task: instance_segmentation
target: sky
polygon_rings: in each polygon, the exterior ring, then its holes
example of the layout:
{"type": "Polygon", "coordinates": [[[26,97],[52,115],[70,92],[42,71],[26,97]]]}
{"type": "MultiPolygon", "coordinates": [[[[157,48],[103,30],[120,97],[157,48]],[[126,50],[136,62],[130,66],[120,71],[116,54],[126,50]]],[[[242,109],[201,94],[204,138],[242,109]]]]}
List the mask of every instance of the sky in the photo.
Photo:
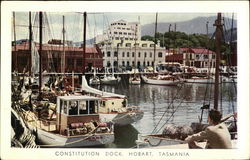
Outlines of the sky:
{"type": "MultiPolygon", "coordinates": [[[[62,29],[63,25],[62,18],[64,14],[65,20],[66,40],[71,40],[75,42],[82,41],[83,37],[83,17],[82,13],[78,12],[46,12],[48,23],[50,25],[45,25],[45,33],[44,37],[45,41],[52,38],[57,39],[62,39],[62,29]]],[[[86,39],[92,38],[99,34],[103,34],[103,30],[107,29],[111,22],[117,21],[122,19],[129,22],[136,22],[140,21],[141,25],[149,24],[151,23],[155,23],[156,15],[155,13],[137,13],[115,12],[95,13],[87,13],[87,35],[86,39]]],[[[158,13],[158,22],[177,22],[190,20],[194,18],[203,17],[216,16],[216,13],[158,13]]],[[[29,36],[28,25],[29,24],[28,19],[29,19],[28,12],[15,12],[15,24],[16,39],[28,39],[29,36]]],[[[34,27],[33,31],[34,39],[38,41],[38,20],[38,16],[37,12],[32,12],[32,23],[34,27]]],[[[14,40],[14,32],[12,32],[12,40],[14,40]]],[[[12,23],[12,28],[14,25],[14,23],[12,23]]]]}

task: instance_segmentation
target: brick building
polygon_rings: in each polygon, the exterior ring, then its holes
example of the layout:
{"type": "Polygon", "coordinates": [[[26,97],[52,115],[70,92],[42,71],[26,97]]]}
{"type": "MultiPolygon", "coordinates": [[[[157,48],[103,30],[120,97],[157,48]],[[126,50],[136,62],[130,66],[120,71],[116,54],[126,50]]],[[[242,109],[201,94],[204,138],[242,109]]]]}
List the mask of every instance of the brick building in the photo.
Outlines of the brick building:
{"type": "MultiPolygon", "coordinates": [[[[61,59],[63,56],[63,46],[61,45],[54,45],[44,44],[42,48],[42,71],[53,72],[61,73],[61,67],[61,59]]],[[[12,71],[16,70],[20,73],[24,71],[24,68],[26,72],[30,70],[31,64],[30,56],[29,45],[28,41],[25,42],[20,43],[22,44],[13,45],[12,48],[12,71]]],[[[83,69],[83,48],[79,47],[67,46],[65,48],[65,72],[70,74],[73,70],[76,73],[82,73],[83,69]]],[[[98,47],[99,46],[94,46],[96,47],[86,47],[85,66],[85,68],[90,68],[94,66],[98,68],[102,68],[103,66],[103,57],[102,53],[98,47]]],[[[35,42],[34,46],[35,50],[39,51],[39,44],[35,42]]]]}

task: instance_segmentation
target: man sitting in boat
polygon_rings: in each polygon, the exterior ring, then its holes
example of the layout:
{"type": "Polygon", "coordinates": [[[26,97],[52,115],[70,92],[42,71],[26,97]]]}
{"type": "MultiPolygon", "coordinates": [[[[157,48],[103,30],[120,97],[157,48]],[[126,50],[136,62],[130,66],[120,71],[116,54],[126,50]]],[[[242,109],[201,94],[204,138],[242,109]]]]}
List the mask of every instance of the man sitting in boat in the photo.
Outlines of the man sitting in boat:
{"type": "Polygon", "coordinates": [[[232,148],[231,140],[229,131],[228,131],[227,127],[224,123],[220,123],[222,116],[220,112],[216,110],[210,110],[209,113],[208,117],[208,121],[211,126],[207,127],[205,130],[205,131],[200,132],[187,137],[184,141],[188,142],[189,148],[202,148],[196,144],[197,141],[206,140],[207,140],[206,148],[209,149],[228,149],[232,148]]]}

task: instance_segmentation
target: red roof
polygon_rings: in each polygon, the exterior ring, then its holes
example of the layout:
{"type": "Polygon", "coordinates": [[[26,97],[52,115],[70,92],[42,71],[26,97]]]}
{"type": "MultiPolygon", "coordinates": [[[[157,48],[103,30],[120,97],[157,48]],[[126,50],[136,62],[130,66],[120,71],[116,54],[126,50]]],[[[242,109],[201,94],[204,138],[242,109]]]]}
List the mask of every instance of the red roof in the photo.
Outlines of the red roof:
{"type": "Polygon", "coordinates": [[[191,53],[199,54],[204,53],[205,54],[209,54],[216,53],[212,51],[204,48],[180,48],[180,51],[184,52],[182,51],[187,51],[191,53]]]}
{"type": "MultiPolygon", "coordinates": [[[[42,49],[45,50],[62,51],[63,51],[63,46],[56,46],[46,44],[42,46],[42,49]]],[[[16,45],[16,49],[19,50],[28,50],[29,48],[29,43],[25,42],[26,43],[18,44],[16,45]]],[[[83,48],[77,47],[67,47],[66,45],[65,50],[66,51],[83,51],[83,48]]],[[[86,53],[98,53],[98,52],[95,47],[90,47],[92,48],[88,47],[88,49],[86,46],[86,53]]],[[[39,49],[39,44],[35,44],[37,49],[39,49]]],[[[12,50],[14,51],[15,50],[15,46],[12,46],[12,50]]]]}

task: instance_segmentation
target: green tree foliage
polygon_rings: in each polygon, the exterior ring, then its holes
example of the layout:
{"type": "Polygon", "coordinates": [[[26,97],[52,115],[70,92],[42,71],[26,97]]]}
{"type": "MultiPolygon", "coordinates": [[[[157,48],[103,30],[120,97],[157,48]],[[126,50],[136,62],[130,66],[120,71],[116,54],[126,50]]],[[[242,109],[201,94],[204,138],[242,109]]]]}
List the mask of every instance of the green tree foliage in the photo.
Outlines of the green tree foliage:
{"type": "MultiPolygon", "coordinates": [[[[183,32],[179,32],[169,31],[171,32],[160,33],[158,32],[155,34],[156,38],[156,43],[159,39],[161,47],[166,47],[166,49],[173,48],[189,48],[187,47],[194,48],[205,48],[215,51],[215,42],[214,38],[210,38],[206,35],[202,34],[193,34],[189,35],[183,32]]],[[[230,52],[229,45],[225,43],[222,43],[221,49],[222,53],[227,54],[230,52]]],[[[141,40],[146,40],[155,41],[154,36],[144,35],[146,36],[142,36],[141,40]]]]}

